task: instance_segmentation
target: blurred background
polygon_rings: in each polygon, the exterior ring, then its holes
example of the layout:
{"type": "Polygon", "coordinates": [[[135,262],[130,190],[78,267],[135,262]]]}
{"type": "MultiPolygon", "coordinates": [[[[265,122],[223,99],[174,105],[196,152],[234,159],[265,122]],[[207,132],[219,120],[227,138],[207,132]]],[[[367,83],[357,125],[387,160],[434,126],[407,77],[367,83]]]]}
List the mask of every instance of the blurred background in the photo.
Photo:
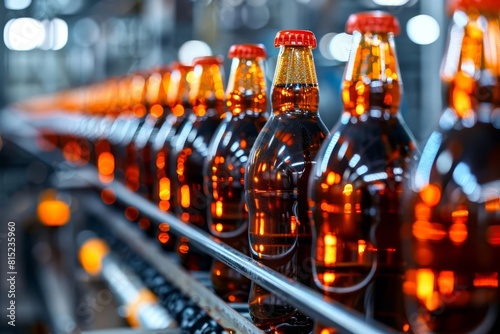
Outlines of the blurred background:
{"type": "MultiPolygon", "coordinates": [[[[320,89],[320,114],[327,126],[333,127],[341,112],[340,85],[350,46],[350,36],[344,33],[345,22],[351,13],[368,10],[386,10],[398,17],[401,25],[401,34],[395,38],[404,89],[401,111],[403,118],[419,143],[423,143],[437,123],[442,107],[442,89],[439,72],[449,21],[444,0],[124,0],[0,0],[0,109],[12,103],[21,102],[31,97],[89,84],[111,77],[125,74],[178,60],[189,63],[193,57],[212,54],[226,56],[230,45],[237,43],[263,43],[268,50],[267,71],[268,88],[271,83],[278,51],[273,44],[275,32],[285,29],[307,29],[314,32],[318,41],[314,54],[320,89]]],[[[41,231],[33,211],[46,186],[50,168],[3,143],[0,136],[0,224],[15,220],[27,233],[19,236],[16,244],[19,267],[17,289],[19,326],[15,329],[5,326],[4,313],[0,325],[0,333],[47,333],[48,327],[44,320],[48,312],[67,326],[64,318],[54,314],[62,310],[47,304],[47,295],[57,290],[77,290],[74,285],[67,287],[57,278],[50,280],[60,282],[48,290],[32,284],[34,275],[43,275],[43,271],[36,271],[29,260],[35,256],[41,264],[53,256],[47,248],[48,243],[63,243],[74,227],[69,226],[54,240],[35,244],[30,238],[41,231]]],[[[105,312],[95,312],[97,317],[91,321],[94,328],[123,325],[105,312]]],[[[103,307],[91,301],[76,302],[77,309],[83,312],[103,307]]],[[[63,198],[62,200],[71,204],[73,219],[78,220],[78,200],[63,198]]],[[[0,301],[1,310],[5,310],[6,283],[2,277],[0,301]]],[[[1,263],[2,274],[7,272],[3,244],[1,263]]],[[[69,325],[67,332],[77,332],[74,325],[69,325]]],[[[226,80],[229,73],[229,62],[225,63],[226,80]]],[[[98,287],[91,296],[100,296],[98,287]]],[[[0,242],[4,240],[5,234],[0,234],[0,242]]]]}
{"type": "Polygon", "coordinates": [[[402,108],[402,115],[419,141],[423,141],[435,124],[441,108],[440,82],[438,72],[446,36],[447,18],[444,0],[429,1],[417,0],[108,0],[3,0],[0,9],[0,25],[3,31],[3,40],[0,44],[0,106],[25,99],[35,95],[50,93],[66,88],[89,84],[112,76],[125,74],[178,60],[189,62],[194,56],[210,54],[225,54],[233,43],[264,43],[270,56],[267,65],[269,85],[272,79],[277,51],[272,44],[276,31],[284,29],[306,29],[314,31],[319,43],[314,53],[321,92],[320,98],[322,118],[329,127],[334,125],[342,108],[339,92],[341,78],[350,43],[349,36],[343,34],[345,23],[350,13],[366,10],[385,10],[397,15],[401,24],[401,33],[396,40],[405,93],[402,108]]]}

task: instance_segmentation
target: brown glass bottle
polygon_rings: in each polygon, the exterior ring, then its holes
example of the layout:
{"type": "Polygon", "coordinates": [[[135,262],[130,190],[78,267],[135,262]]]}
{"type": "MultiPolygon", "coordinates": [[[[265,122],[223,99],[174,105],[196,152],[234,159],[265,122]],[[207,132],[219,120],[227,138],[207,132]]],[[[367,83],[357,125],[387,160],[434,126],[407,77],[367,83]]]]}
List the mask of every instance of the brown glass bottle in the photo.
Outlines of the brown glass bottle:
{"type": "MultiPolygon", "coordinates": [[[[139,123],[132,140],[127,144],[126,150],[127,154],[128,170],[132,169],[138,172],[136,179],[138,183],[136,192],[148,200],[152,200],[153,178],[154,180],[153,172],[151,166],[151,147],[149,143],[156,135],[159,129],[162,125],[169,111],[166,98],[166,93],[165,88],[169,86],[170,72],[168,68],[164,67],[162,68],[156,68],[150,71],[145,83],[144,104],[147,109],[147,113],[143,120],[139,123]]],[[[138,224],[140,228],[144,230],[150,235],[156,237],[156,229],[151,223],[149,218],[139,215],[138,224]]]]}
{"type": "Polygon", "coordinates": [[[110,128],[108,134],[115,162],[115,178],[120,181],[124,182],[130,190],[135,191],[138,189],[138,179],[139,173],[137,169],[130,158],[131,154],[127,154],[127,148],[144,119],[147,113],[146,96],[146,85],[149,74],[145,72],[136,72],[120,79],[118,85],[116,103],[112,112],[117,115],[110,128]]]}
{"type": "Polygon", "coordinates": [[[84,125],[86,129],[83,131],[89,134],[89,138],[91,138],[95,153],[95,162],[101,182],[105,183],[113,181],[115,176],[115,158],[111,149],[111,145],[109,135],[110,129],[117,116],[114,108],[118,86],[118,78],[110,78],[104,82],[91,86],[88,91],[87,119],[84,125]],[[91,128],[97,128],[97,131],[92,131],[91,128]],[[91,136],[90,133],[95,133],[91,136]]]}
{"type": "MultiPolygon", "coordinates": [[[[328,132],[318,113],[319,93],[312,51],[316,44],[315,36],[311,31],[297,30],[278,31],[274,45],[280,49],[271,92],[273,112],[258,137],[251,151],[245,175],[245,188],[249,217],[249,234],[250,252],[253,258],[278,272],[307,286],[311,285],[310,255],[311,245],[311,231],[308,223],[307,190],[307,183],[316,153],[328,132]]],[[[278,333],[309,333],[312,328],[312,321],[298,310],[256,284],[252,283],[249,301],[250,314],[253,321],[257,326],[267,332],[278,333]]]]}
{"type": "MultiPolygon", "coordinates": [[[[214,133],[221,122],[224,111],[224,94],[222,68],[223,61],[222,57],[203,57],[194,59],[193,81],[189,95],[193,110],[190,118],[182,124],[172,143],[172,150],[169,159],[172,184],[172,188],[177,192],[177,203],[174,211],[183,222],[202,229],[208,232],[207,219],[207,199],[203,191],[203,166],[208,153],[208,146],[214,133]]],[[[189,239],[183,236],[178,239],[177,250],[182,266],[190,270],[209,270],[212,262],[210,256],[192,248],[189,244],[189,239]]]]}
{"type": "MultiPolygon", "coordinates": [[[[244,183],[244,174],[250,151],[257,137],[267,120],[267,96],[265,80],[264,63],[266,53],[263,45],[245,44],[232,45],[229,51],[228,57],[233,59],[226,94],[226,104],[228,112],[215,133],[211,142],[204,170],[204,190],[207,197],[207,222],[211,233],[227,244],[243,253],[248,255],[248,210],[245,202],[244,183]]],[[[216,259],[211,267],[211,278],[213,287],[216,293],[225,300],[231,302],[247,302],[250,285],[250,280],[216,259]]]]}
{"type": "Polygon", "coordinates": [[[133,143],[137,135],[144,124],[149,108],[148,100],[147,98],[148,86],[151,82],[147,79],[151,76],[150,72],[135,73],[132,78],[130,94],[130,105],[126,113],[132,117],[129,121],[129,127],[122,142],[121,142],[119,146],[122,150],[121,155],[125,157],[124,162],[125,184],[128,189],[134,192],[138,192],[140,189],[140,165],[137,151],[133,143]]]}
{"type": "MultiPolygon", "coordinates": [[[[399,33],[399,24],[396,18],[386,13],[377,11],[353,14],[349,17],[346,28],[348,33],[353,33],[353,43],[349,59],[344,74],[342,92],[344,112],[320,150],[309,184],[309,191],[313,230],[313,273],[317,288],[325,294],[365,314],[366,320],[377,320],[403,332],[409,331],[409,326],[404,309],[404,301],[402,293],[403,273],[399,212],[402,184],[417,153],[414,140],[399,113],[402,86],[393,36],[399,33]]],[[[316,324],[315,333],[329,333],[335,331],[316,324]]]]}
{"type": "MultiPolygon", "coordinates": [[[[151,168],[154,179],[153,182],[152,199],[162,211],[168,212],[172,212],[176,204],[176,193],[173,187],[172,175],[169,160],[172,150],[172,143],[174,143],[179,130],[185,122],[190,122],[188,115],[192,114],[192,108],[189,100],[190,84],[193,74],[193,67],[177,63],[171,64],[171,73],[166,97],[169,111],[165,120],[159,129],[157,135],[150,141],[151,153],[151,168]]],[[[170,233],[170,226],[166,223],[160,223],[157,232],[157,238],[165,250],[170,251],[175,250],[176,240],[175,236],[170,233]]]]}
{"type": "Polygon", "coordinates": [[[136,133],[135,137],[130,144],[131,150],[135,151],[136,164],[139,166],[140,173],[139,178],[140,183],[138,192],[146,198],[152,201],[153,176],[151,168],[151,149],[150,144],[154,139],[170,111],[167,102],[167,95],[166,90],[168,87],[170,79],[170,70],[166,67],[161,67],[152,70],[146,82],[146,94],[145,98],[148,109],[147,115],[143,123],[136,133]]]}
{"type": "Polygon", "coordinates": [[[498,279],[500,267],[500,170],[498,166],[500,159],[500,121],[498,112],[500,105],[500,33],[499,23],[500,3],[496,1],[476,0],[458,0],[451,3],[454,10],[447,51],[443,59],[441,77],[448,90],[448,102],[439,122],[439,126],[430,136],[424,148],[419,162],[411,176],[411,181],[405,191],[404,231],[405,259],[408,264],[404,289],[411,326],[415,333],[431,332],[436,333],[500,333],[500,296],[498,286],[498,279]]]}

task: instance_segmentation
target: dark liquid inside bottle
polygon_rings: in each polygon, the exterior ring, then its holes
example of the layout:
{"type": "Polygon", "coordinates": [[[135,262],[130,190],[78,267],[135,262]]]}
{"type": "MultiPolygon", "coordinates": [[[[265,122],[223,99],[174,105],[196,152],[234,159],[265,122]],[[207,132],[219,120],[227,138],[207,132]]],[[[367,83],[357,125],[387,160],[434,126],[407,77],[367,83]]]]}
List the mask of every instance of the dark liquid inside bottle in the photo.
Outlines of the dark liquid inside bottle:
{"type": "MultiPolygon", "coordinates": [[[[217,147],[217,151],[208,162],[208,169],[205,184],[211,197],[211,203],[209,219],[211,233],[227,244],[248,255],[248,211],[244,199],[244,173],[249,153],[257,137],[267,120],[263,115],[253,114],[249,111],[247,115],[230,116],[219,129],[219,134],[224,138],[217,147]]],[[[250,282],[247,278],[218,261],[215,261],[211,271],[213,286],[218,295],[231,302],[247,302],[250,282]]]]}
{"type": "MultiPolygon", "coordinates": [[[[317,84],[274,85],[272,96],[273,106],[278,106],[257,139],[254,147],[258,148],[255,155],[250,159],[247,175],[247,201],[250,218],[249,237],[251,254],[253,258],[268,265],[275,270],[308,286],[311,286],[311,232],[308,221],[307,183],[314,158],[323,140],[326,136],[327,130],[317,115],[318,89],[317,84]]],[[[292,307],[260,287],[252,283],[250,302],[250,313],[253,321],[262,329],[269,332],[284,333],[309,333],[312,329],[312,321],[292,307]]]]}
{"type": "MultiPolygon", "coordinates": [[[[207,199],[203,190],[203,168],[205,159],[208,154],[208,146],[211,139],[220,122],[220,117],[214,115],[204,118],[196,118],[193,123],[186,121],[178,131],[180,133],[173,144],[174,148],[170,157],[170,166],[172,175],[175,179],[175,184],[177,196],[177,204],[175,210],[180,219],[185,222],[202,229],[208,232],[207,219],[207,199]]],[[[212,263],[212,260],[210,256],[194,249],[189,245],[187,237],[180,237],[178,243],[177,252],[184,267],[190,270],[201,271],[209,270],[212,263]]]]}
{"type": "Polygon", "coordinates": [[[385,115],[390,120],[380,117],[368,116],[364,122],[342,124],[331,133],[337,144],[331,150],[323,151],[322,159],[318,163],[329,167],[319,177],[315,175],[315,184],[320,186],[311,192],[311,199],[315,204],[312,211],[316,229],[315,262],[316,282],[325,294],[365,314],[369,318],[381,321],[399,330],[408,329],[405,315],[403,311],[403,298],[401,290],[403,279],[399,214],[401,185],[413,145],[412,138],[396,116],[385,115]]]}
{"type": "Polygon", "coordinates": [[[427,159],[427,166],[420,164],[416,175],[428,184],[411,196],[406,220],[410,223],[404,233],[410,237],[407,258],[411,260],[406,275],[405,289],[412,328],[439,333],[467,333],[474,331],[485,333],[496,333],[500,330],[498,281],[500,249],[500,208],[498,204],[500,172],[498,166],[500,155],[500,130],[491,123],[476,122],[472,127],[462,127],[460,120],[453,130],[442,133],[434,132],[423,151],[422,159],[427,159]]]}

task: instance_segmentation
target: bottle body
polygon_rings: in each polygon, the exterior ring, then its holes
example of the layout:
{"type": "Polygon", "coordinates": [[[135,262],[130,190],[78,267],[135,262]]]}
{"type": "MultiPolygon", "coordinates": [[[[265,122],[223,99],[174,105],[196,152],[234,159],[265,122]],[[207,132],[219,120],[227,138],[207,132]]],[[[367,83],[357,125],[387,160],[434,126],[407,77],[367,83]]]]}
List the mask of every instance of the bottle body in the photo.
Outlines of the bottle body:
{"type": "MultiPolygon", "coordinates": [[[[253,114],[235,116],[229,114],[215,133],[205,169],[205,187],[209,202],[208,225],[211,233],[227,244],[243,253],[248,255],[248,210],[245,202],[244,183],[244,173],[250,151],[257,137],[268,119],[263,114],[253,114]]],[[[246,302],[248,298],[248,293],[250,286],[250,282],[247,278],[223,264],[219,261],[215,260],[211,269],[211,276],[214,289],[219,296],[231,302],[246,302]]]]}
{"type": "MultiPolygon", "coordinates": [[[[403,284],[403,269],[400,230],[400,216],[402,184],[414,156],[414,140],[398,115],[369,116],[363,121],[350,122],[351,113],[344,113],[343,120],[334,129],[318,154],[318,159],[311,177],[310,194],[314,238],[313,251],[313,270],[316,287],[326,295],[374,319],[402,331],[408,330],[401,288],[403,284]]],[[[315,333],[319,333],[325,328],[318,323],[315,333]]]]}
{"type": "Polygon", "coordinates": [[[404,235],[408,236],[409,249],[407,249],[408,268],[406,274],[405,292],[411,324],[415,332],[432,331],[438,333],[467,333],[477,329],[484,333],[497,333],[500,327],[497,319],[499,303],[498,281],[500,246],[496,240],[498,227],[500,223],[498,203],[500,173],[496,164],[500,149],[500,131],[491,124],[477,123],[472,127],[433,133],[423,151],[422,158],[427,165],[420,163],[414,175],[419,190],[408,197],[407,224],[404,235]]]}
{"type": "MultiPolygon", "coordinates": [[[[220,122],[219,116],[215,116],[204,118],[197,118],[192,115],[194,119],[183,123],[183,126],[179,128],[170,157],[170,165],[171,177],[174,181],[173,189],[175,189],[177,198],[177,204],[174,210],[178,217],[184,222],[208,232],[207,219],[207,200],[203,191],[203,169],[205,160],[208,154],[208,145],[220,122]]],[[[195,271],[205,271],[210,269],[212,262],[211,256],[199,251],[195,250],[190,247],[188,238],[184,237],[180,237],[177,246],[177,252],[179,256],[181,264],[187,269],[195,271]]]]}
{"type": "Polygon", "coordinates": [[[425,146],[420,160],[405,191],[405,204],[408,209],[403,214],[405,221],[404,232],[406,249],[405,256],[408,266],[404,291],[413,332],[458,333],[497,333],[500,329],[499,313],[500,299],[498,284],[500,245],[496,240],[498,235],[500,220],[498,201],[500,190],[499,183],[500,173],[496,165],[500,154],[498,117],[496,111],[500,105],[500,45],[489,41],[498,40],[500,33],[498,18],[499,7],[497,3],[478,1],[473,9],[467,1],[458,1],[450,33],[449,47],[444,58],[441,76],[448,89],[448,106],[441,116],[438,129],[431,134],[425,146]]]}
{"type": "MultiPolygon", "coordinates": [[[[246,197],[249,213],[249,234],[250,252],[253,258],[282,274],[306,285],[311,286],[310,258],[311,244],[311,231],[308,224],[307,192],[307,182],[314,158],[327,132],[323,124],[318,120],[317,116],[299,112],[272,116],[257,139],[254,147],[259,148],[251,156],[246,177],[246,197]]],[[[250,314],[256,325],[263,328],[282,322],[284,327],[291,326],[286,324],[297,313],[296,309],[252,282],[250,301],[250,314]]],[[[306,331],[310,323],[304,325],[306,331]]]]}
{"type": "MultiPolygon", "coordinates": [[[[179,133],[179,129],[183,128],[183,123],[188,122],[188,117],[184,116],[180,118],[170,115],[160,128],[156,136],[151,140],[151,156],[150,167],[153,172],[152,201],[157,204],[160,209],[165,212],[174,212],[174,208],[176,204],[176,192],[174,187],[175,175],[171,168],[170,160],[173,155],[173,150],[172,143],[176,142],[176,137],[179,133]]],[[[176,237],[169,232],[171,227],[166,223],[161,223],[156,233],[157,238],[165,251],[175,251],[176,237]]],[[[186,109],[186,114],[190,113],[189,109],[186,109]]]]}

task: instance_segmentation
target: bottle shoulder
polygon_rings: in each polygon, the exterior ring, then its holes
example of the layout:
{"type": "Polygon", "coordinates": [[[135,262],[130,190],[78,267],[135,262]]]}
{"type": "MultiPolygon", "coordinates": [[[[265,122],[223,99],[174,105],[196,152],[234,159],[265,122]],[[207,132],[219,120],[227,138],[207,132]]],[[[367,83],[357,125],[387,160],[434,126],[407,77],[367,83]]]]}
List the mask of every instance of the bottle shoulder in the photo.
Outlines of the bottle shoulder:
{"type": "Polygon", "coordinates": [[[210,151],[207,159],[211,160],[216,156],[230,157],[236,155],[240,158],[244,156],[248,157],[250,151],[256,139],[264,127],[267,121],[267,117],[259,117],[227,118],[219,125],[210,144],[210,151]]]}
{"type": "Polygon", "coordinates": [[[419,177],[421,181],[427,184],[435,182],[443,184],[451,181],[460,186],[462,181],[468,178],[466,176],[472,176],[474,181],[481,185],[498,180],[500,181],[500,170],[497,166],[500,159],[500,130],[489,123],[476,122],[472,127],[455,127],[451,129],[434,131],[429,137],[422,151],[421,157],[416,169],[411,178],[419,177]]]}
{"type": "Polygon", "coordinates": [[[346,182],[351,182],[365,175],[380,173],[394,174],[394,169],[402,174],[407,173],[419,154],[414,137],[399,117],[395,117],[388,120],[368,117],[365,121],[345,122],[339,121],[333,129],[323,144],[319,153],[314,174],[316,179],[321,180],[326,177],[331,171],[344,176],[346,182]]]}
{"type": "Polygon", "coordinates": [[[283,172],[302,173],[313,161],[321,145],[328,133],[326,127],[317,116],[311,117],[301,114],[296,115],[273,115],[258,136],[250,155],[248,171],[250,175],[259,173],[259,169],[265,164],[277,172],[283,172]]]}

